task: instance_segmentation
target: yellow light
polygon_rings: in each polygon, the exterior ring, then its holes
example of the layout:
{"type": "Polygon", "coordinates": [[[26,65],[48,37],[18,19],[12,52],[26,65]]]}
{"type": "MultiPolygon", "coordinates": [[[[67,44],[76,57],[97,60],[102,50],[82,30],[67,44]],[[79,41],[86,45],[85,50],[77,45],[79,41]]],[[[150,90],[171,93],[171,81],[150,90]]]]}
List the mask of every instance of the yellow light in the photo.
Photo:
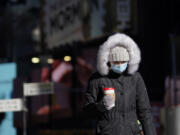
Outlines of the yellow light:
{"type": "Polygon", "coordinates": [[[48,64],[51,64],[55,61],[51,58],[48,58],[47,61],[48,64]]]}
{"type": "Polygon", "coordinates": [[[40,59],[38,57],[34,57],[30,60],[33,61],[31,62],[35,64],[40,62],[40,59]]]}
{"type": "Polygon", "coordinates": [[[66,62],[71,61],[71,57],[69,56],[65,56],[64,58],[64,62],[65,60],[66,62]]]}

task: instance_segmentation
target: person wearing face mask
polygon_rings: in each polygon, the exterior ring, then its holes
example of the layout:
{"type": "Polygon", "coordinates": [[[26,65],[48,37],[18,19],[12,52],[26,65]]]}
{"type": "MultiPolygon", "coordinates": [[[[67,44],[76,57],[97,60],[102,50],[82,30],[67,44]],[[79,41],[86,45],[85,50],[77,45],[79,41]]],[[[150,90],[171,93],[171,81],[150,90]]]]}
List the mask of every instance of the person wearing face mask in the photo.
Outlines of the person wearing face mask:
{"type": "Polygon", "coordinates": [[[138,71],[137,72],[141,58],[140,50],[137,45],[133,40],[133,39],[126,35],[121,33],[116,33],[108,38],[99,48],[97,56],[97,71],[90,78],[88,82],[87,90],[85,96],[85,102],[83,108],[89,118],[97,118],[96,135],[140,135],[140,130],[137,121],[138,120],[141,122],[144,135],[156,135],[155,127],[153,123],[153,119],[150,102],[148,96],[147,90],[143,79],[141,75],[138,71]]]}

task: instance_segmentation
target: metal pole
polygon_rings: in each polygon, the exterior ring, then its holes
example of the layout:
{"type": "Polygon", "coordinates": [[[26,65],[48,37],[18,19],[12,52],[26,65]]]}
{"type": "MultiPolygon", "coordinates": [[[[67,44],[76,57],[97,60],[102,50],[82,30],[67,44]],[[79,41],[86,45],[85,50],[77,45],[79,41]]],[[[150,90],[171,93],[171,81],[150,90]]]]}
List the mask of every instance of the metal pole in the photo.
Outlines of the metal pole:
{"type": "Polygon", "coordinates": [[[27,124],[26,111],[27,111],[26,108],[26,98],[23,94],[24,107],[23,114],[23,135],[27,135],[27,124]]]}
{"type": "Polygon", "coordinates": [[[176,79],[176,49],[174,41],[174,36],[175,35],[171,34],[169,35],[170,39],[171,45],[172,56],[171,54],[172,58],[172,68],[173,82],[174,97],[174,103],[176,107],[177,103],[177,94],[176,79]]]}

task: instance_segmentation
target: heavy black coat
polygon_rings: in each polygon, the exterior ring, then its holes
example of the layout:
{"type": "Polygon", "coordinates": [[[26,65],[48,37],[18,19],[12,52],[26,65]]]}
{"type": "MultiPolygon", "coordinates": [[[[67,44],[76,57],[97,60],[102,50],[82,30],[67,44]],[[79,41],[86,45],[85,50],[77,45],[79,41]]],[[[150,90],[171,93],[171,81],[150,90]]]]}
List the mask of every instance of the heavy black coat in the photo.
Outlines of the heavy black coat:
{"type": "Polygon", "coordinates": [[[125,73],[121,75],[117,74],[112,71],[110,71],[108,75],[102,76],[98,73],[94,73],[89,80],[88,87],[86,93],[86,102],[84,106],[85,111],[91,115],[88,116],[93,116],[97,118],[97,134],[102,135],[139,135],[139,130],[137,122],[137,119],[139,119],[142,125],[143,129],[145,135],[156,135],[155,128],[153,124],[153,118],[151,112],[151,106],[149,100],[148,95],[145,84],[139,72],[137,72],[132,75],[125,73]],[[116,95],[115,107],[110,110],[106,110],[102,100],[103,94],[103,87],[115,87],[115,97],[116,95]]]}

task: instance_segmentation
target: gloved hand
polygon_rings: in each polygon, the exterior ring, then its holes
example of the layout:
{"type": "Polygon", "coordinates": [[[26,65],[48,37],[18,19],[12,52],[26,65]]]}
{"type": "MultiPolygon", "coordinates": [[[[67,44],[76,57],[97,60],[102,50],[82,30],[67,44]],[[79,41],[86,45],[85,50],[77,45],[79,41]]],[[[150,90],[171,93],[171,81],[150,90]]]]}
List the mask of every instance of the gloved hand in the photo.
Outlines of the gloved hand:
{"type": "Polygon", "coordinates": [[[112,109],[115,105],[115,97],[114,99],[113,95],[108,94],[103,97],[103,102],[105,106],[106,109],[108,110],[112,109]]]}

